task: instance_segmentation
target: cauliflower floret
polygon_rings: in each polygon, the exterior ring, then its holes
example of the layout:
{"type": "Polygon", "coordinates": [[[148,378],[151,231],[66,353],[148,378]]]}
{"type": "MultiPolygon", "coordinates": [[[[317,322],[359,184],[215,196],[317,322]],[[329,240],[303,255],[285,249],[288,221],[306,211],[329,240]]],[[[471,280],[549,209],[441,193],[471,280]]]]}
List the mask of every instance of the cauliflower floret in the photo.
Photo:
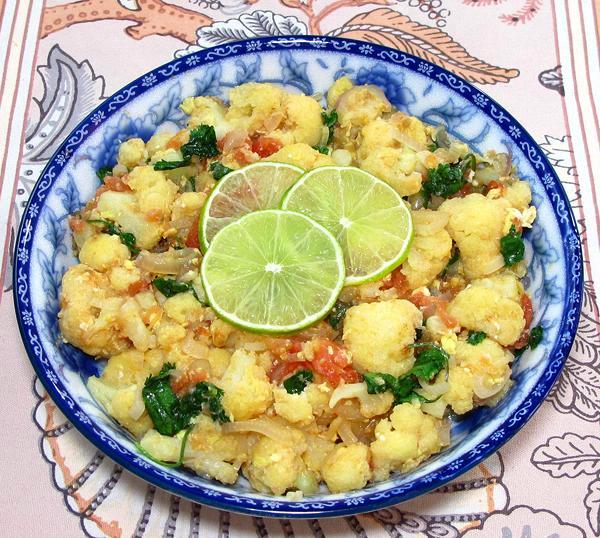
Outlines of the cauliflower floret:
{"type": "Polygon", "coordinates": [[[421,189],[422,175],[418,172],[414,171],[416,161],[415,152],[407,148],[399,149],[384,147],[379,147],[373,149],[360,163],[362,168],[390,184],[401,196],[406,196],[417,193],[421,189]],[[405,171],[413,169],[408,172],[405,171]]]}
{"type": "Polygon", "coordinates": [[[291,394],[287,392],[285,388],[273,388],[274,404],[275,413],[292,423],[297,423],[300,425],[307,425],[313,421],[313,410],[308,398],[307,392],[303,392],[299,394],[291,394]]]}
{"type": "Polygon", "coordinates": [[[252,448],[250,463],[244,466],[244,472],[255,489],[262,492],[282,495],[285,491],[294,487],[300,475],[304,469],[304,464],[294,447],[285,442],[266,437],[262,437],[252,448]]]}
{"type": "Polygon", "coordinates": [[[391,105],[380,88],[370,85],[364,85],[360,86],[353,86],[347,91],[340,95],[337,104],[338,122],[343,129],[349,125],[362,127],[392,110],[391,105]]]}
{"type": "Polygon", "coordinates": [[[426,414],[421,411],[419,403],[406,403],[396,406],[388,419],[380,420],[375,429],[376,440],[370,444],[372,459],[374,480],[378,481],[387,479],[391,471],[400,471],[404,472],[414,468],[431,455],[440,451],[443,445],[439,431],[442,424],[440,420],[426,414]]]}
{"type": "Polygon", "coordinates": [[[305,143],[297,143],[285,146],[265,159],[268,161],[281,162],[298,166],[303,169],[308,170],[321,166],[334,165],[335,163],[329,155],[322,154],[305,143]]]}
{"type": "Polygon", "coordinates": [[[106,366],[101,375],[101,380],[105,383],[116,388],[123,388],[135,384],[142,385],[148,376],[157,374],[160,370],[164,361],[164,357],[161,351],[157,350],[148,351],[144,353],[136,350],[129,350],[113,356],[108,360],[106,366]]]}
{"type": "Polygon", "coordinates": [[[79,264],[69,268],[63,277],[60,301],[61,310],[58,315],[60,329],[64,340],[81,349],[90,355],[104,357],[119,353],[131,347],[131,343],[121,332],[117,322],[120,309],[124,301],[111,287],[108,276],[104,273],[97,272],[83,264],[79,264]]]}
{"type": "Polygon", "coordinates": [[[343,340],[351,352],[354,367],[360,372],[383,372],[397,376],[406,373],[412,366],[414,362],[413,352],[407,346],[415,341],[415,329],[422,324],[422,314],[413,304],[405,300],[394,299],[389,301],[359,304],[348,309],[344,323],[343,340]]]}
{"type": "Polygon", "coordinates": [[[179,293],[165,300],[163,307],[166,314],[172,319],[181,325],[186,327],[191,323],[203,321],[204,315],[204,308],[200,302],[196,299],[192,293],[179,293]]]}
{"type": "Polygon", "coordinates": [[[104,272],[113,266],[122,264],[124,261],[129,259],[129,250],[120,240],[117,236],[105,234],[96,234],[87,239],[81,248],[79,255],[80,261],[85,264],[98,271],[104,272]]]}
{"type": "Polygon", "coordinates": [[[532,200],[531,188],[528,182],[522,181],[517,181],[506,186],[502,196],[509,201],[511,206],[521,211],[526,210],[532,200]]]}
{"type": "Polygon", "coordinates": [[[274,114],[280,114],[283,107],[286,93],[282,89],[272,84],[266,83],[258,83],[250,82],[236,87],[231,90],[229,96],[230,102],[230,106],[226,114],[226,120],[234,127],[246,130],[251,134],[264,129],[264,122],[274,114]]]}
{"type": "Polygon", "coordinates": [[[188,126],[192,128],[202,125],[209,125],[214,127],[217,138],[221,138],[226,134],[230,127],[225,120],[227,109],[223,102],[218,98],[210,96],[202,96],[198,97],[189,97],[185,99],[180,106],[183,112],[189,115],[188,126]]]}
{"type": "Polygon", "coordinates": [[[396,112],[390,117],[390,121],[398,130],[402,135],[400,139],[405,145],[408,140],[413,150],[426,150],[428,138],[426,125],[417,118],[416,117],[407,115],[401,112],[396,112]]]}
{"type": "Polygon", "coordinates": [[[130,261],[126,261],[123,266],[114,266],[108,273],[111,286],[116,290],[120,292],[125,292],[133,285],[141,281],[141,270],[130,261]]]}
{"type": "Polygon", "coordinates": [[[284,101],[284,105],[283,109],[284,117],[283,125],[268,135],[279,140],[285,145],[296,143],[305,143],[310,146],[316,145],[320,142],[323,130],[323,124],[321,116],[322,109],[318,102],[313,98],[303,95],[286,94],[284,101]]]}
{"type": "Polygon", "coordinates": [[[206,193],[194,192],[184,192],[175,199],[172,205],[172,212],[171,217],[172,221],[177,221],[184,218],[193,219],[198,215],[207,197],[206,193]]]}
{"type": "Polygon", "coordinates": [[[148,155],[144,141],[140,138],[132,138],[122,143],[119,147],[117,162],[129,169],[133,169],[135,167],[146,162],[148,155]]]}
{"type": "Polygon", "coordinates": [[[157,326],[155,332],[157,339],[158,345],[163,348],[167,349],[174,344],[184,339],[186,335],[186,330],[184,326],[167,318],[163,318],[157,326]]]}
{"type": "Polygon", "coordinates": [[[327,104],[329,108],[335,108],[340,97],[344,93],[351,89],[354,85],[348,76],[343,76],[338,78],[329,89],[327,93],[327,104]]]}
{"type": "Polygon", "coordinates": [[[208,354],[206,358],[209,362],[210,366],[211,375],[216,378],[221,378],[227,369],[230,361],[231,356],[231,352],[225,349],[213,348],[209,348],[208,354]]]}
{"type": "Polygon", "coordinates": [[[128,184],[136,194],[140,211],[146,216],[148,220],[159,221],[169,217],[170,215],[170,207],[174,200],[178,190],[176,185],[172,182],[166,179],[163,173],[155,170],[150,166],[138,166],[128,175],[128,184]]]}
{"type": "Polygon", "coordinates": [[[121,388],[117,388],[113,387],[96,377],[92,376],[88,379],[87,386],[89,391],[94,397],[106,410],[108,414],[114,418],[134,435],[139,438],[153,426],[152,421],[146,412],[141,395],[141,391],[142,385],[131,385],[121,388]]]}
{"type": "Polygon", "coordinates": [[[456,345],[455,364],[450,366],[448,381],[449,387],[448,391],[444,396],[446,402],[451,405],[455,413],[462,414],[468,412],[474,407],[474,402],[479,403],[495,395],[502,390],[509,381],[511,372],[509,364],[513,359],[513,355],[491,339],[487,338],[477,345],[472,345],[463,340],[459,340],[456,345]]]}
{"type": "Polygon", "coordinates": [[[452,247],[452,240],[445,228],[448,218],[446,214],[430,210],[411,211],[414,228],[414,239],[407,259],[402,266],[401,272],[406,276],[411,290],[430,284],[435,277],[442,271],[449,261],[452,247]]]}
{"type": "Polygon", "coordinates": [[[336,493],[359,489],[363,488],[371,477],[371,470],[369,464],[369,451],[368,447],[360,443],[356,443],[348,446],[338,445],[333,450],[326,459],[322,469],[323,478],[332,493],[336,493]]]}
{"type": "Polygon", "coordinates": [[[121,307],[118,319],[122,332],[130,339],[136,349],[140,351],[145,351],[151,347],[155,347],[156,343],[156,338],[147,327],[143,318],[142,309],[137,301],[133,298],[128,298],[121,307]]]}
{"type": "Polygon", "coordinates": [[[164,151],[168,143],[173,137],[175,133],[169,132],[163,132],[161,133],[156,133],[150,138],[146,144],[146,150],[148,154],[148,157],[152,158],[156,153],[160,151],[164,151]]]}
{"type": "Polygon", "coordinates": [[[222,403],[225,410],[237,421],[249,419],[264,413],[272,401],[272,393],[271,386],[264,369],[257,365],[257,357],[255,353],[237,349],[231,357],[228,367],[219,383],[224,392],[222,403]]]}
{"type": "Polygon", "coordinates": [[[480,194],[471,194],[463,198],[456,198],[447,200],[442,203],[439,210],[449,216],[447,230],[457,244],[466,276],[471,279],[488,275],[503,267],[504,261],[500,251],[500,239],[503,235],[503,229],[506,212],[510,204],[506,199],[490,199],[480,194]]]}
{"type": "Polygon", "coordinates": [[[489,287],[488,278],[482,281],[475,281],[469,286],[458,293],[448,306],[448,313],[456,319],[462,327],[472,330],[485,332],[488,336],[504,346],[509,346],[518,339],[525,325],[524,313],[521,305],[510,297],[504,295],[505,286],[489,287]]]}
{"type": "Polygon", "coordinates": [[[514,273],[507,271],[502,271],[489,277],[473,280],[470,285],[480,286],[493,289],[499,292],[502,296],[520,304],[521,300],[521,296],[524,291],[522,285],[514,273]]]}

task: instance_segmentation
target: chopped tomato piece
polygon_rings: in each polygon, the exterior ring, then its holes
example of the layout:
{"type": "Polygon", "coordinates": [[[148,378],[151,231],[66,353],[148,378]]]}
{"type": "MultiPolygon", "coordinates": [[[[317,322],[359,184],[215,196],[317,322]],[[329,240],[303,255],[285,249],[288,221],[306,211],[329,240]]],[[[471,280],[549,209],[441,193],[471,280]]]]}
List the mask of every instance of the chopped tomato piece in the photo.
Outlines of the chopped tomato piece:
{"type": "Polygon", "coordinates": [[[345,349],[338,344],[330,340],[321,339],[313,341],[313,345],[314,357],[311,363],[311,369],[316,373],[322,375],[331,386],[336,387],[342,380],[349,383],[359,382],[361,377],[359,373],[351,366],[351,362],[345,349]]]}
{"type": "Polygon", "coordinates": [[[119,192],[123,192],[132,191],[128,184],[125,183],[122,178],[114,176],[106,176],[104,179],[104,184],[109,190],[119,192]]]}
{"type": "Polygon", "coordinates": [[[426,295],[420,292],[414,293],[408,299],[419,308],[426,308],[431,306],[435,307],[436,314],[440,317],[443,323],[449,328],[459,327],[459,324],[457,320],[447,312],[448,301],[440,297],[426,295]]]}
{"type": "Polygon", "coordinates": [[[199,214],[194,220],[188,232],[187,238],[185,243],[187,247],[194,248],[200,248],[199,238],[198,234],[199,234],[198,228],[199,222],[199,214]]]}
{"type": "Polygon", "coordinates": [[[530,333],[529,329],[525,328],[522,332],[518,339],[511,345],[507,347],[510,349],[521,349],[527,345],[529,341],[530,333]]]}
{"type": "Polygon", "coordinates": [[[520,302],[524,313],[525,323],[525,329],[528,329],[530,327],[533,317],[533,308],[531,299],[527,293],[523,293],[520,298],[520,302]]]}
{"type": "Polygon", "coordinates": [[[300,369],[310,369],[310,363],[307,361],[283,361],[276,358],[268,374],[269,379],[274,383],[279,384],[288,377],[300,369]]]}
{"type": "Polygon", "coordinates": [[[253,139],[251,148],[253,152],[257,154],[262,158],[267,157],[278,151],[282,146],[281,142],[273,138],[267,137],[259,137],[253,139]]]}
{"type": "Polygon", "coordinates": [[[502,183],[499,182],[495,180],[493,180],[488,183],[486,193],[487,193],[494,189],[500,189],[501,193],[504,194],[506,190],[506,186],[502,183]]]}
{"type": "Polygon", "coordinates": [[[129,285],[127,289],[127,293],[132,296],[149,287],[150,283],[149,281],[142,279],[141,279],[129,285]]]}
{"type": "Polygon", "coordinates": [[[85,223],[81,218],[74,216],[73,216],[69,218],[69,226],[71,230],[75,233],[78,233],[83,231],[85,227],[85,223]]]}
{"type": "Polygon", "coordinates": [[[186,372],[175,380],[171,382],[171,387],[176,394],[180,394],[186,391],[190,388],[197,383],[204,381],[208,379],[208,375],[206,371],[200,369],[190,372],[186,372]]]}
{"type": "Polygon", "coordinates": [[[465,185],[458,191],[457,196],[461,198],[466,196],[472,192],[473,188],[471,184],[469,183],[465,183],[465,185]]]}

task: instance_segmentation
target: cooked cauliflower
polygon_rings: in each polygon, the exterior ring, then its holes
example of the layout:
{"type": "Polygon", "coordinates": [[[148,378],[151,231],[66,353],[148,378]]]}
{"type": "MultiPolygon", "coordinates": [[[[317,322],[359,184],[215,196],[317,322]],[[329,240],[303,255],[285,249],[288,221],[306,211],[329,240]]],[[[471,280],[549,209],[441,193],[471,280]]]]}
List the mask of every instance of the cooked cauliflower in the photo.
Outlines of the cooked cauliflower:
{"type": "Polygon", "coordinates": [[[285,146],[265,159],[268,161],[281,162],[298,166],[303,169],[307,170],[321,166],[334,165],[334,160],[328,155],[322,154],[305,143],[296,143],[285,146]]]}
{"type": "Polygon", "coordinates": [[[272,84],[250,82],[233,88],[229,94],[230,106],[226,113],[226,120],[234,127],[246,130],[251,134],[258,132],[265,132],[265,121],[276,115],[280,116],[285,100],[285,92],[280,88],[272,84]]]}
{"type": "Polygon", "coordinates": [[[166,314],[172,319],[184,327],[191,323],[196,323],[203,320],[205,307],[196,299],[192,293],[179,293],[169,298],[164,302],[163,307],[166,314]]]}
{"type": "Polygon", "coordinates": [[[500,251],[500,239],[503,235],[503,229],[506,212],[510,204],[506,199],[490,199],[480,194],[471,194],[463,198],[448,199],[441,204],[439,210],[449,216],[447,230],[459,249],[464,270],[467,277],[471,279],[489,275],[504,266],[504,261],[500,251]]]}
{"type": "Polygon", "coordinates": [[[422,412],[418,403],[405,403],[396,406],[389,418],[381,420],[377,425],[375,431],[375,441],[371,443],[370,448],[372,457],[373,473],[374,479],[378,481],[387,479],[391,471],[407,471],[415,467],[430,456],[440,451],[443,445],[440,434],[441,421],[422,412]]]}
{"type": "Polygon", "coordinates": [[[79,264],[69,268],[63,277],[60,301],[59,326],[64,340],[81,349],[87,354],[97,357],[106,357],[117,354],[131,347],[131,342],[121,332],[118,323],[120,309],[124,302],[123,298],[117,295],[116,291],[111,288],[108,276],[104,273],[97,272],[83,264],[79,264]]]}
{"type": "Polygon", "coordinates": [[[531,188],[528,182],[522,181],[515,181],[514,183],[508,184],[505,188],[503,195],[509,202],[511,206],[520,211],[525,211],[531,202],[532,198],[531,188]]]}
{"type": "Polygon", "coordinates": [[[349,446],[337,445],[324,462],[322,469],[322,475],[330,491],[334,493],[359,489],[365,486],[368,481],[371,477],[371,471],[369,463],[369,448],[360,442],[349,446]]]}
{"type": "Polygon", "coordinates": [[[513,355],[491,339],[487,338],[477,345],[471,345],[461,338],[457,343],[454,358],[455,364],[450,366],[448,380],[449,387],[448,391],[444,396],[445,401],[450,405],[455,413],[462,414],[474,408],[474,401],[480,403],[501,391],[509,381],[511,372],[509,364],[513,359],[513,355]]]}
{"type": "Polygon", "coordinates": [[[411,302],[396,299],[377,303],[363,303],[348,309],[344,323],[343,340],[352,354],[353,366],[360,372],[383,372],[397,376],[405,373],[412,367],[414,360],[413,352],[407,346],[415,341],[415,329],[422,324],[422,314],[411,302]]]}
{"type": "Polygon", "coordinates": [[[273,388],[274,404],[274,409],[277,414],[291,423],[296,423],[300,425],[306,425],[313,421],[313,411],[312,406],[309,401],[307,393],[303,392],[299,394],[291,394],[287,392],[285,388],[273,388]]]}
{"type": "Polygon", "coordinates": [[[327,104],[329,108],[335,108],[340,97],[343,94],[353,87],[354,85],[348,76],[343,76],[338,78],[329,89],[327,93],[327,104]]]}
{"type": "Polygon", "coordinates": [[[446,266],[450,258],[452,246],[452,240],[445,228],[448,218],[444,213],[425,209],[411,212],[414,226],[414,239],[407,260],[403,263],[401,271],[407,278],[410,290],[429,285],[433,280],[446,266]]]}
{"type": "Polygon", "coordinates": [[[273,397],[270,383],[263,368],[257,365],[257,354],[239,349],[231,357],[228,367],[219,383],[225,393],[222,400],[224,409],[236,420],[246,420],[264,413],[271,403],[273,397]]]}
{"type": "Polygon", "coordinates": [[[188,126],[192,129],[202,124],[209,125],[214,127],[217,138],[222,138],[230,128],[230,125],[226,122],[225,118],[227,110],[223,102],[217,98],[212,96],[200,97],[189,97],[185,99],[180,106],[183,112],[189,115],[188,126]]]}
{"type": "Polygon", "coordinates": [[[280,495],[295,486],[299,476],[305,468],[302,460],[297,452],[297,448],[283,441],[279,441],[266,437],[262,437],[252,448],[250,462],[244,466],[244,473],[257,491],[280,495]]]}
{"type": "Polygon", "coordinates": [[[144,141],[140,138],[132,138],[122,143],[119,147],[117,160],[119,164],[124,166],[129,169],[132,169],[137,166],[146,162],[148,155],[144,141]]]}
{"type": "Polygon", "coordinates": [[[462,327],[476,331],[482,331],[501,345],[508,346],[514,343],[519,337],[525,326],[524,312],[520,304],[510,297],[505,295],[506,286],[489,286],[488,278],[481,281],[475,281],[469,286],[457,294],[448,307],[448,313],[456,319],[462,327]]]}
{"type": "Polygon", "coordinates": [[[316,145],[321,141],[323,130],[323,124],[321,116],[322,109],[316,100],[308,96],[300,95],[287,94],[284,99],[283,110],[284,117],[278,128],[271,132],[270,136],[280,141],[286,145],[297,143],[304,143],[310,146],[316,145]]]}
{"type": "Polygon", "coordinates": [[[98,271],[104,272],[113,266],[120,265],[125,261],[129,259],[129,250],[120,240],[116,235],[102,234],[93,235],[87,239],[81,248],[79,254],[79,258],[81,262],[98,271]]]}

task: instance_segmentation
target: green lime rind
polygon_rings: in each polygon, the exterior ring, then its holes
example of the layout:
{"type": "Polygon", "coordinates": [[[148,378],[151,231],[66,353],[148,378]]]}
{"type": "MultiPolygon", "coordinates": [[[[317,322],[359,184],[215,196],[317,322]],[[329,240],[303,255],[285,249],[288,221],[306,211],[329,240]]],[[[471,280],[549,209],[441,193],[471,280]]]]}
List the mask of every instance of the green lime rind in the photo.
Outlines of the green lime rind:
{"type": "Polygon", "coordinates": [[[389,185],[371,174],[354,167],[325,166],[308,171],[287,191],[280,208],[305,214],[325,227],[336,237],[344,252],[346,271],[345,286],[356,285],[377,280],[387,275],[406,259],[413,239],[414,232],[410,210],[399,194],[389,185]]]}
{"type": "Polygon", "coordinates": [[[266,161],[260,161],[231,172],[226,175],[218,182],[206,201],[202,209],[198,225],[199,240],[203,251],[207,250],[211,240],[219,230],[244,215],[254,211],[278,208],[284,194],[298,179],[305,172],[301,168],[285,163],[266,161]]]}
{"type": "Polygon", "coordinates": [[[214,237],[202,261],[201,278],[209,304],[222,319],[244,330],[266,334],[278,334],[296,332],[325,317],[332,308],[344,284],[345,273],[342,249],[331,233],[318,223],[303,214],[279,210],[264,210],[247,214],[220,230],[214,237]]]}

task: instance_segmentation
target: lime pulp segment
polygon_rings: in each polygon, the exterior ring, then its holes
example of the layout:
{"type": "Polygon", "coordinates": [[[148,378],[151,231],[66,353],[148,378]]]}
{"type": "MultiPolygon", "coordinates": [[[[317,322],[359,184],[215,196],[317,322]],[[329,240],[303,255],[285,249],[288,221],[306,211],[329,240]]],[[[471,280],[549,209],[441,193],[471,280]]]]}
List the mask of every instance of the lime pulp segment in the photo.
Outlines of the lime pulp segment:
{"type": "Polygon", "coordinates": [[[205,203],[199,223],[199,236],[203,250],[207,250],[209,244],[218,231],[240,217],[253,211],[278,208],[284,194],[304,172],[301,168],[289,164],[265,161],[255,163],[229,173],[218,182],[205,203]]]}
{"type": "Polygon", "coordinates": [[[334,235],[342,247],[346,268],[346,285],[353,285],[376,280],[383,277],[404,261],[413,238],[413,228],[410,210],[397,192],[385,182],[362,170],[352,167],[325,166],[308,171],[289,189],[282,202],[282,209],[302,213],[319,222],[334,235]]]}
{"type": "Polygon", "coordinates": [[[319,320],[331,310],[342,288],[345,274],[342,250],[332,234],[319,224],[302,214],[278,210],[264,210],[247,214],[219,231],[214,237],[202,261],[201,276],[209,303],[219,316],[233,324],[247,330],[264,333],[283,333],[297,331],[319,320]]]}

